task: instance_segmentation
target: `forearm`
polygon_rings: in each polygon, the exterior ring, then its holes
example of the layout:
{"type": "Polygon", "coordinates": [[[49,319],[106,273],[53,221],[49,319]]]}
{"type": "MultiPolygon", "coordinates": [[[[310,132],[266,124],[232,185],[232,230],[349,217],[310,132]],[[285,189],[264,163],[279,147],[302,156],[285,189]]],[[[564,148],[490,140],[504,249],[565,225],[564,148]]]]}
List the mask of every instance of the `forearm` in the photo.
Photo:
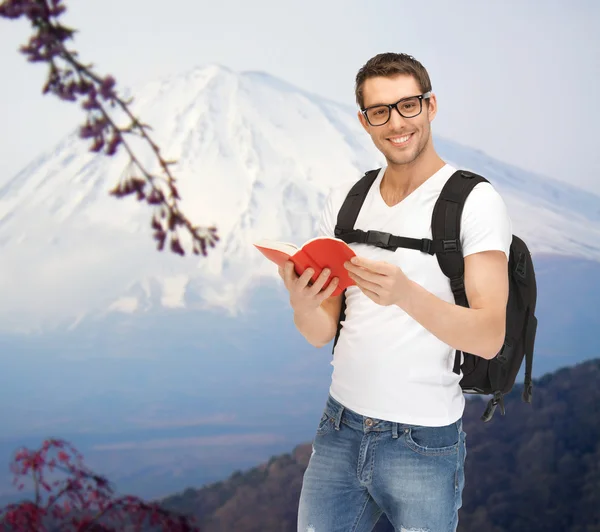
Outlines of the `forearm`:
{"type": "Polygon", "coordinates": [[[300,314],[294,311],[294,323],[299,332],[303,335],[310,344],[316,347],[322,347],[332,340],[335,336],[337,329],[337,322],[334,321],[330,314],[329,315],[321,305],[311,312],[300,314]]]}
{"type": "Polygon", "coordinates": [[[480,356],[487,359],[494,358],[503,345],[505,334],[505,317],[489,310],[468,308],[444,301],[428,291],[414,281],[409,281],[403,294],[397,304],[401,308],[410,316],[443,342],[458,350],[480,356]]]}

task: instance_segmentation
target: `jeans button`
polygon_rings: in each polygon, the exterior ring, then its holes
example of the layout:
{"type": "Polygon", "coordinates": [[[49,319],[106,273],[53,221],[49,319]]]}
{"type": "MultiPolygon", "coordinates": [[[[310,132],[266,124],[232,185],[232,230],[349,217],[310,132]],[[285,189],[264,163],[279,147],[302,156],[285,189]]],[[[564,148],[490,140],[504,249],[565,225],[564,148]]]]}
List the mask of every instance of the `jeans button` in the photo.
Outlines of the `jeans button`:
{"type": "Polygon", "coordinates": [[[368,417],[365,421],[365,424],[369,427],[373,426],[373,420],[369,418],[368,417]]]}

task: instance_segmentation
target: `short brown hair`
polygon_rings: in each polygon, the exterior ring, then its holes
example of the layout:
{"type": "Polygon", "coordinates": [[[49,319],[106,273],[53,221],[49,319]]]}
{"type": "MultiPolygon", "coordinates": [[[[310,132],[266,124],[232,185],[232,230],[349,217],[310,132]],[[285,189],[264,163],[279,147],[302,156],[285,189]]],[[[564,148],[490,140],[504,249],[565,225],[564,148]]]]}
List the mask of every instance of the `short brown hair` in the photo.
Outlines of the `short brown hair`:
{"type": "Polygon", "coordinates": [[[364,108],[363,87],[364,83],[367,79],[381,76],[386,77],[390,77],[402,74],[413,76],[419,85],[422,93],[428,92],[432,89],[429,74],[422,64],[413,57],[405,53],[390,53],[379,54],[371,58],[367,62],[358,72],[356,77],[355,94],[357,103],[360,109],[364,108]]]}

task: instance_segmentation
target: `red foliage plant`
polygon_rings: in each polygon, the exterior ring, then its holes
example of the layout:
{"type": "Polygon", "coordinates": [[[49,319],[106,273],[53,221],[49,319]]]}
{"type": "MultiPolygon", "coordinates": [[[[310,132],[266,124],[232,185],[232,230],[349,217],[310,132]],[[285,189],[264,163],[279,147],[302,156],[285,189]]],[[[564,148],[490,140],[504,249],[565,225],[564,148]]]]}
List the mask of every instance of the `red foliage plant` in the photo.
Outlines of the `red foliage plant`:
{"type": "Polygon", "coordinates": [[[0,530],[15,532],[48,532],[52,531],[77,532],[117,532],[151,530],[178,532],[194,532],[199,530],[192,517],[178,515],[162,507],[157,502],[146,502],[135,496],[117,496],[107,479],[89,470],[84,464],[82,455],[70,444],[62,440],[45,440],[40,449],[34,450],[23,448],[18,450],[11,465],[15,483],[21,491],[25,486],[25,478],[31,478],[33,482],[34,499],[8,505],[0,510],[0,530]]]}
{"type": "Polygon", "coordinates": [[[113,156],[121,145],[129,155],[129,164],[122,178],[110,193],[118,198],[134,194],[139,201],[145,201],[155,209],[151,224],[159,251],[163,251],[166,239],[170,235],[170,251],[185,256],[179,231],[187,232],[191,239],[193,253],[207,255],[207,246],[214,247],[219,238],[215,227],[202,227],[194,225],[181,211],[178,203],[180,199],[170,167],[176,162],[163,159],[159,148],[149,135],[150,126],[141,122],[133,114],[130,109],[131,99],[126,101],[117,94],[115,79],[111,76],[101,77],[92,70],[92,66],[81,63],[76,52],[67,48],[65,43],[74,36],[75,30],[61,24],[58,19],[67,11],[63,0],[0,0],[0,17],[12,20],[23,17],[28,18],[35,32],[27,44],[19,48],[30,62],[43,62],[49,65],[48,79],[43,89],[44,94],[51,93],[62,100],[76,102],[79,98],[83,99],[81,105],[88,115],[86,121],[80,130],[80,136],[91,141],[90,151],[98,153],[102,152],[108,156],[113,156]],[[162,175],[158,176],[146,169],[128,141],[128,134],[138,137],[149,146],[160,167],[162,175]],[[109,112],[109,108],[116,108],[124,113],[129,122],[124,128],[116,124],[109,112]]]}

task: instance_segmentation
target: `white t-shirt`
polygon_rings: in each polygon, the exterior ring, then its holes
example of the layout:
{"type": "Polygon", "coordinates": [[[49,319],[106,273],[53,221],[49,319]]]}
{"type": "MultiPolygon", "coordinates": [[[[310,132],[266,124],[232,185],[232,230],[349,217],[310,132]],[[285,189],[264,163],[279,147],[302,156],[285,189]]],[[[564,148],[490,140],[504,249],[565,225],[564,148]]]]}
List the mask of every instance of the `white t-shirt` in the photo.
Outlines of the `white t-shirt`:
{"type": "MultiPolygon", "coordinates": [[[[377,305],[354,286],[346,290],[346,315],[331,363],[333,368],[330,390],[332,397],[348,408],[362,415],[389,421],[427,426],[442,426],[455,422],[463,415],[464,397],[459,384],[461,377],[453,372],[455,350],[441,341],[396,305],[386,306],[377,305]]],[[[389,208],[379,190],[385,167],[380,172],[369,191],[355,224],[355,229],[380,231],[413,238],[432,238],[431,225],[433,207],[445,183],[456,169],[447,164],[399,203],[389,208]]],[[[487,250],[503,250],[508,258],[512,235],[512,226],[505,203],[490,183],[480,183],[473,189],[464,206],[461,222],[461,240],[464,256],[487,250]]],[[[364,244],[350,244],[356,253],[370,259],[387,261],[399,266],[409,278],[443,300],[454,303],[449,280],[441,271],[436,256],[409,249],[399,248],[394,252],[364,244]]],[[[339,209],[355,180],[334,188],[329,195],[320,219],[319,235],[333,236],[339,209]]]]}

